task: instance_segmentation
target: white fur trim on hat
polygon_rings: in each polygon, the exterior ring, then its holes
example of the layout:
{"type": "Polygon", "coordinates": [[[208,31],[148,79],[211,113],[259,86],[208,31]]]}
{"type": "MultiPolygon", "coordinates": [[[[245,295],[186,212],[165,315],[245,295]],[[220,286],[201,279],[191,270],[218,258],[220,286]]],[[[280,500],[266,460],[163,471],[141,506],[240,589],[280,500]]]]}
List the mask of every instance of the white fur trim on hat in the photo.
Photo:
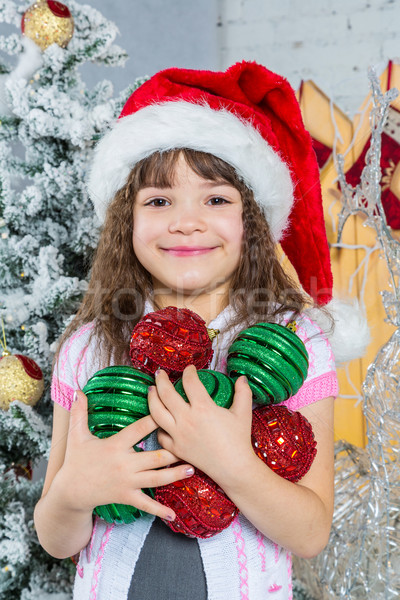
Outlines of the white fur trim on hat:
{"type": "Polygon", "coordinates": [[[271,229],[274,240],[279,242],[287,224],[293,201],[293,186],[288,166],[252,125],[225,109],[215,110],[204,104],[198,104],[181,101],[170,101],[162,103],[149,105],[130,115],[120,118],[114,126],[102,139],[96,148],[88,185],[89,193],[100,221],[103,222],[108,205],[118,190],[124,186],[131,170],[137,162],[155,152],[181,148],[188,148],[213,154],[233,166],[238,174],[253,192],[256,201],[262,209],[271,229]]]}
{"type": "Polygon", "coordinates": [[[305,311],[308,316],[321,327],[327,336],[331,344],[336,364],[339,365],[351,360],[362,357],[365,353],[368,344],[370,340],[370,332],[367,320],[364,313],[361,309],[357,300],[349,301],[340,300],[335,298],[325,306],[333,318],[334,322],[334,326],[332,329],[330,321],[326,314],[322,311],[318,309],[308,309],[305,311]]]}

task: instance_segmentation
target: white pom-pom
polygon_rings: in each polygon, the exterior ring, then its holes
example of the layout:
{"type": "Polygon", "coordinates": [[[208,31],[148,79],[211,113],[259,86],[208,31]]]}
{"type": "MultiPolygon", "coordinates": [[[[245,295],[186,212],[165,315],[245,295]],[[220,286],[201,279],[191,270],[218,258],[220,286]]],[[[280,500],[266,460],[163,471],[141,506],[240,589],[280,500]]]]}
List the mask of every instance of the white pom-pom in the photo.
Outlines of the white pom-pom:
{"type": "Polygon", "coordinates": [[[309,309],[305,311],[310,318],[319,325],[326,334],[331,344],[335,359],[337,365],[342,364],[354,359],[362,357],[365,353],[368,344],[370,340],[370,331],[364,311],[361,309],[357,300],[346,301],[335,298],[329,303],[325,307],[331,315],[334,321],[333,328],[328,316],[322,311],[318,309],[309,309]]]}

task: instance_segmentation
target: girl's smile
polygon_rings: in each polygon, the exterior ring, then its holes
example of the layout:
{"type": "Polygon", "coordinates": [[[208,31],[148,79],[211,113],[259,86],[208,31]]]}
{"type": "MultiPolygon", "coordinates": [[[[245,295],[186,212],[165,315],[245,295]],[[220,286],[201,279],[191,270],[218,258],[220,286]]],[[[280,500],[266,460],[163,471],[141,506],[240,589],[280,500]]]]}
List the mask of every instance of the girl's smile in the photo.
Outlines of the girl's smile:
{"type": "Polygon", "coordinates": [[[181,156],[176,165],[172,187],[145,187],[138,191],[135,201],[133,212],[133,247],[138,260],[152,276],[155,294],[161,294],[165,303],[179,297],[195,296],[203,298],[211,292],[219,291],[220,299],[227,294],[232,277],[238,266],[241,254],[243,231],[241,194],[236,188],[224,181],[209,181],[196,174],[181,156]]]}
{"type": "Polygon", "coordinates": [[[177,256],[196,256],[202,254],[209,253],[217,247],[212,247],[190,246],[175,246],[177,247],[165,248],[161,248],[166,252],[172,255],[177,256]]]}

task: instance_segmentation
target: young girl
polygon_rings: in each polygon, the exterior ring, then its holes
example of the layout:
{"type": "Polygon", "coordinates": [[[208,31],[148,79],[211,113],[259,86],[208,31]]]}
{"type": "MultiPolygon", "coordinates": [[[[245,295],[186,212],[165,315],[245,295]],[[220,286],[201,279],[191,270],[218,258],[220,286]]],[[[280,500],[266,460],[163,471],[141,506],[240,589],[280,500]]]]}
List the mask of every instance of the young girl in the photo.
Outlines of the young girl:
{"type": "MultiPolygon", "coordinates": [[[[338,391],[331,342],[314,320],[320,318],[332,335],[333,326],[327,309],[317,308],[332,300],[332,286],[316,161],[308,134],[304,130],[293,91],[285,80],[255,63],[239,63],[224,73],[171,69],[157,74],[131,95],[117,123],[98,145],[90,181],[90,191],[98,216],[104,223],[88,289],[80,310],[62,338],[54,370],[52,396],[55,403],[52,447],[42,497],[35,510],[35,522],[41,545],[53,556],[63,558],[80,553],[74,595],[77,600],[255,600],[291,598],[291,552],[307,558],[315,555],[327,544],[333,509],[333,400],[338,391]],[[307,346],[310,363],[307,379],[298,393],[283,404],[299,411],[312,423],[318,452],[309,472],[296,485],[276,475],[253,453],[250,437],[253,397],[244,377],[237,380],[233,405],[229,410],[218,407],[204,389],[193,366],[186,367],[182,380],[190,403],[184,403],[163,371],[157,372],[156,386],[149,391],[150,414],[107,440],[91,436],[87,424],[87,400],[80,390],[96,371],[111,364],[129,363],[129,341],[132,328],[144,314],[171,305],[192,309],[219,333],[213,342],[214,354],[211,368],[226,372],[227,349],[240,330],[255,322],[297,322],[297,333],[307,346]],[[160,519],[173,520],[176,513],[142,493],[141,488],[160,486],[190,476],[196,466],[214,479],[241,511],[230,527],[211,538],[196,540],[174,533],[160,519]],[[91,515],[95,506],[114,502],[133,505],[149,513],[129,525],[111,525],[91,515]],[[294,282],[283,270],[274,248],[280,240],[301,282],[294,282]],[[152,432],[142,453],[134,452],[133,445],[152,432]]],[[[342,325],[336,314],[335,335],[341,334],[342,325]]],[[[340,347],[346,353],[346,340],[341,336],[340,347]]],[[[344,324],[349,333],[350,316],[344,324]]]]}

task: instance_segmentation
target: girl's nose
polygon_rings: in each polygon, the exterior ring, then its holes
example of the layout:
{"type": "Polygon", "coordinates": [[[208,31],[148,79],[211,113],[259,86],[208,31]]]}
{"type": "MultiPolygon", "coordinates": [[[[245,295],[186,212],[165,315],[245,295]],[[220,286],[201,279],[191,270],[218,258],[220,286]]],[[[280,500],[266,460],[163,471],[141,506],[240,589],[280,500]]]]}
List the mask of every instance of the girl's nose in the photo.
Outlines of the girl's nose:
{"type": "Polygon", "coordinates": [[[200,214],[199,210],[191,208],[181,209],[176,211],[169,225],[169,231],[172,233],[179,232],[188,235],[196,231],[202,232],[206,230],[206,222],[200,214]]]}

